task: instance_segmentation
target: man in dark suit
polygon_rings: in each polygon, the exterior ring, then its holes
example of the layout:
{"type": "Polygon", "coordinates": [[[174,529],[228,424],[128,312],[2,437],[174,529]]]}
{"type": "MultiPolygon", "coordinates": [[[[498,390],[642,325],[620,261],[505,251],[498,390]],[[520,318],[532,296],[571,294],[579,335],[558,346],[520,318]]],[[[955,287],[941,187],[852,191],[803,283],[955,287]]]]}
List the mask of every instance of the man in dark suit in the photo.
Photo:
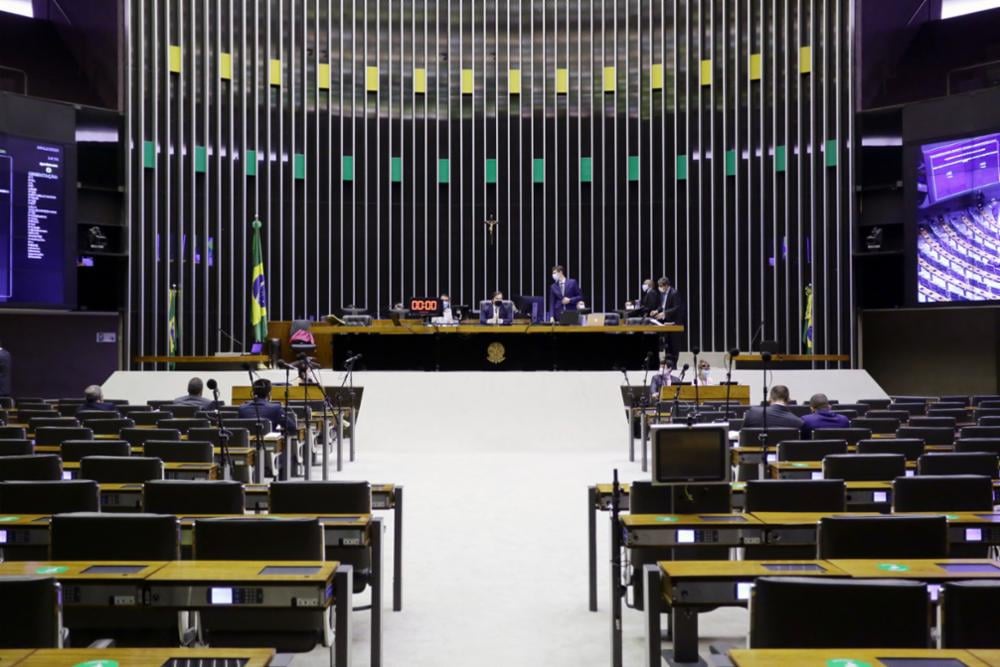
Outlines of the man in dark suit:
{"type": "Polygon", "coordinates": [[[296,419],[294,413],[285,414],[281,404],[270,400],[271,390],[271,381],[261,378],[253,382],[253,399],[239,406],[238,414],[239,418],[250,419],[256,419],[259,413],[260,418],[268,420],[273,430],[280,428],[296,430],[296,419]]]}
{"type": "Polygon", "coordinates": [[[566,278],[564,266],[557,265],[552,268],[553,285],[550,289],[550,310],[554,321],[558,322],[563,312],[576,309],[578,304],[582,299],[582,294],[576,279],[566,278]]]}
{"type": "Polygon", "coordinates": [[[649,316],[661,322],[682,324],[683,314],[682,305],[677,290],[672,287],[669,280],[665,277],[660,277],[657,282],[657,290],[655,307],[651,311],[649,316]]]}
{"type": "Polygon", "coordinates": [[[813,395],[810,399],[810,405],[812,413],[802,417],[802,438],[810,439],[814,430],[822,428],[848,428],[851,424],[847,416],[833,412],[826,394],[819,393],[813,395]]]}
{"type": "Polygon", "coordinates": [[[513,310],[513,304],[504,302],[503,292],[495,291],[491,296],[491,300],[481,304],[480,309],[480,324],[508,325],[512,324],[514,315],[513,310]]]}
{"type": "Polygon", "coordinates": [[[203,396],[203,383],[200,378],[194,377],[188,382],[187,395],[176,398],[173,403],[177,405],[190,405],[205,410],[213,410],[216,406],[215,401],[203,396]]]}
{"type": "Polygon", "coordinates": [[[659,303],[659,293],[657,289],[656,284],[652,279],[646,279],[643,284],[642,289],[642,294],[641,299],[637,301],[637,307],[641,310],[643,315],[648,315],[658,309],[659,303]]]}
{"type": "Polygon", "coordinates": [[[766,408],[758,406],[749,409],[745,415],[743,427],[748,428],[755,427],[759,428],[764,426],[764,413],[766,409],[767,424],[768,428],[779,427],[802,428],[803,421],[788,409],[787,404],[789,400],[789,389],[783,385],[775,385],[770,389],[769,404],[766,408]]]}
{"type": "Polygon", "coordinates": [[[113,403],[104,402],[102,390],[100,386],[96,385],[89,385],[84,392],[85,402],[80,405],[77,409],[77,413],[85,411],[105,411],[117,413],[117,408],[113,403]]]}

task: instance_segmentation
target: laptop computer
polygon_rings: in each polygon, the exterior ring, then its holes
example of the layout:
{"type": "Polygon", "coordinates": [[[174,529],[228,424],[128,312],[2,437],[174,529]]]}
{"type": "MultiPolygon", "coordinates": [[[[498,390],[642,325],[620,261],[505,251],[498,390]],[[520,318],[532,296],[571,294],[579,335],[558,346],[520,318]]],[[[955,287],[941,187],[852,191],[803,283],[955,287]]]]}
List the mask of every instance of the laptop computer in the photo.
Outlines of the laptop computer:
{"type": "Polygon", "coordinates": [[[566,310],[560,314],[559,321],[559,325],[580,325],[580,314],[574,310],[566,310]]]}

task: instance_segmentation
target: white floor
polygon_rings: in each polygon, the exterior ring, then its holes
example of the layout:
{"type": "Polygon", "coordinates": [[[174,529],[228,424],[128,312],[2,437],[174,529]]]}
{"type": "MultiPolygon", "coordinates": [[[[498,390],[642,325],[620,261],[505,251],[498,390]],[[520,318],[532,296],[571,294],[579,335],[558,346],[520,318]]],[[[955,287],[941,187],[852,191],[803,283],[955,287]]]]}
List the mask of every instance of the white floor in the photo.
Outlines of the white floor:
{"type": "MultiPolygon", "coordinates": [[[[599,515],[599,613],[587,611],[587,485],[610,479],[616,467],[623,482],[644,478],[638,463],[628,463],[619,373],[359,373],[355,381],[366,388],[358,427],[359,457],[335,478],[397,483],[405,485],[404,611],[391,612],[391,581],[386,578],[383,620],[384,666],[443,667],[450,665],[608,665],[610,654],[607,514],[599,515]]],[[[821,390],[843,401],[885,395],[864,371],[775,372],[773,381],[789,384],[796,399],[821,390]]],[[[167,398],[183,392],[189,373],[119,373],[103,385],[107,397],[167,398]]],[[[747,627],[746,611],[729,609],[702,616],[702,639],[741,639],[747,627]]],[[[624,623],[624,665],[643,662],[642,613],[626,609],[624,623]]],[[[369,613],[357,612],[354,618],[354,664],[369,665],[369,613]]],[[[233,384],[247,384],[245,373],[215,373],[226,399],[233,384]]],[[[295,660],[298,665],[327,665],[328,652],[318,649],[295,660]]],[[[386,517],[386,573],[391,572],[392,518],[386,517]]],[[[325,371],[323,384],[339,384],[340,377],[325,371]]],[[[642,382],[641,374],[632,374],[632,383],[642,382]]],[[[281,373],[264,373],[277,382],[281,373]]],[[[740,380],[755,382],[760,373],[740,380]]]]}

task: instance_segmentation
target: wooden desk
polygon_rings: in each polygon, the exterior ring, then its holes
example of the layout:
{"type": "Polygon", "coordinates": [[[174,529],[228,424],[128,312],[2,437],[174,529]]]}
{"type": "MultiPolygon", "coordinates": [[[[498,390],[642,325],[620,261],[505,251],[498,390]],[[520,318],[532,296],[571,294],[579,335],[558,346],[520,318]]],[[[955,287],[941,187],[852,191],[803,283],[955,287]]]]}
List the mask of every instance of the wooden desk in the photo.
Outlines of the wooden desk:
{"type": "MultiPolygon", "coordinates": [[[[659,400],[668,402],[674,400],[675,393],[680,389],[678,400],[686,402],[695,402],[697,392],[698,405],[710,401],[725,401],[727,386],[715,385],[700,385],[696,393],[694,385],[683,384],[679,385],[665,386],[661,388],[659,400]]],[[[750,401],[750,387],[746,385],[730,385],[729,390],[729,397],[732,404],[749,405],[750,401]]]]}
{"type": "Polygon", "coordinates": [[[896,578],[915,579],[928,582],[936,582],[975,579],[1000,579],[1000,562],[987,559],[834,559],[829,562],[852,578],[896,578]]]}
{"type": "Polygon", "coordinates": [[[0,651],[0,666],[7,667],[12,667],[17,664],[21,664],[24,659],[35,651],[32,649],[4,649],[0,651]]]}
{"type": "MultiPolygon", "coordinates": [[[[218,465],[214,463],[185,463],[171,462],[164,464],[164,475],[166,479],[201,480],[218,479],[218,465]]],[[[64,477],[68,474],[68,479],[76,479],[79,473],[80,462],[63,462],[64,477]]]]}
{"type": "Polygon", "coordinates": [[[62,602],[65,607],[136,607],[143,606],[144,581],[167,563],[150,561],[111,561],[89,562],[53,561],[8,561],[0,564],[0,576],[48,575],[57,578],[62,586],[62,602]]]}
{"type": "Polygon", "coordinates": [[[259,354],[260,355],[246,354],[244,355],[223,355],[219,356],[209,355],[168,356],[160,355],[136,356],[134,360],[136,364],[160,363],[211,368],[240,366],[245,363],[258,364],[268,363],[270,359],[267,355],[259,354]]]}
{"type": "Polygon", "coordinates": [[[848,667],[853,661],[856,665],[885,666],[879,658],[943,659],[952,658],[960,661],[967,667],[989,667],[1000,663],[984,662],[971,651],[955,649],[908,649],[891,648],[887,649],[733,649],[728,654],[735,667],[830,667],[834,664],[838,667],[848,667]]]}
{"type": "Polygon", "coordinates": [[[85,663],[109,665],[114,664],[124,667],[161,667],[171,660],[181,661],[189,667],[208,667],[219,660],[246,660],[245,667],[267,667],[276,653],[273,649],[214,648],[156,648],[68,649],[47,649],[25,652],[30,654],[19,665],[27,667],[72,667],[85,663]]]}
{"type": "Polygon", "coordinates": [[[692,515],[669,515],[631,514],[622,516],[623,544],[626,548],[715,546],[736,547],[752,544],[760,544],[763,538],[763,527],[759,519],[750,514],[707,514],[692,515]]]}
{"type": "Polygon", "coordinates": [[[970,654],[975,658],[992,667],[1000,667],[1000,649],[969,649],[968,652],[970,654]]]}
{"type": "MultiPolygon", "coordinates": [[[[777,368],[782,370],[791,369],[806,369],[832,367],[837,368],[850,361],[850,356],[841,354],[772,354],[767,368],[777,368]]],[[[735,367],[742,370],[758,370],[763,367],[760,353],[745,353],[733,357],[735,367]]]]}
{"type": "MultiPolygon", "coordinates": [[[[769,476],[774,479],[819,479],[822,475],[822,461],[782,461],[768,464],[769,476]]],[[[907,476],[911,476],[916,469],[916,461],[906,461],[906,466],[907,476]]]]}

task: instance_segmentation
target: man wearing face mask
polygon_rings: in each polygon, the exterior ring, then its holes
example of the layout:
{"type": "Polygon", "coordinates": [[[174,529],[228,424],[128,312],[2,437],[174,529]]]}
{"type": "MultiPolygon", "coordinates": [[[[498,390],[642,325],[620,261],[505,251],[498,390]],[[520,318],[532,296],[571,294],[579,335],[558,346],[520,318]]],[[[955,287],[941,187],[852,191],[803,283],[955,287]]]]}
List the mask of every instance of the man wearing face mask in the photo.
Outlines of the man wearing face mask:
{"type": "Polygon", "coordinates": [[[566,278],[564,266],[557,265],[552,268],[552,276],[553,284],[550,290],[550,308],[553,320],[558,322],[563,312],[567,310],[575,310],[583,297],[576,279],[566,278]]]}
{"type": "Polygon", "coordinates": [[[703,359],[698,362],[697,374],[699,385],[703,386],[712,384],[711,375],[711,367],[708,361],[703,359]]]}
{"type": "Polygon", "coordinates": [[[450,298],[448,294],[442,294],[439,298],[442,315],[431,319],[432,324],[456,324],[457,322],[450,302],[450,298]]]}
{"type": "Polygon", "coordinates": [[[674,366],[672,359],[668,354],[662,358],[659,372],[651,377],[649,389],[650,400],[654,403],[660,400],[660,395],[662,388],[680,382],[680,378],[671,372],[674,366]]]}
{"type": "Polygon", "coordinates": [[[510,325],[513,321],[513,307],[511,303],[505,303],[503,293],[499,291],[495,291],[492,295],[490,300],[482,302],[480,306],[480,324],[487,325],[510,325]]]}

